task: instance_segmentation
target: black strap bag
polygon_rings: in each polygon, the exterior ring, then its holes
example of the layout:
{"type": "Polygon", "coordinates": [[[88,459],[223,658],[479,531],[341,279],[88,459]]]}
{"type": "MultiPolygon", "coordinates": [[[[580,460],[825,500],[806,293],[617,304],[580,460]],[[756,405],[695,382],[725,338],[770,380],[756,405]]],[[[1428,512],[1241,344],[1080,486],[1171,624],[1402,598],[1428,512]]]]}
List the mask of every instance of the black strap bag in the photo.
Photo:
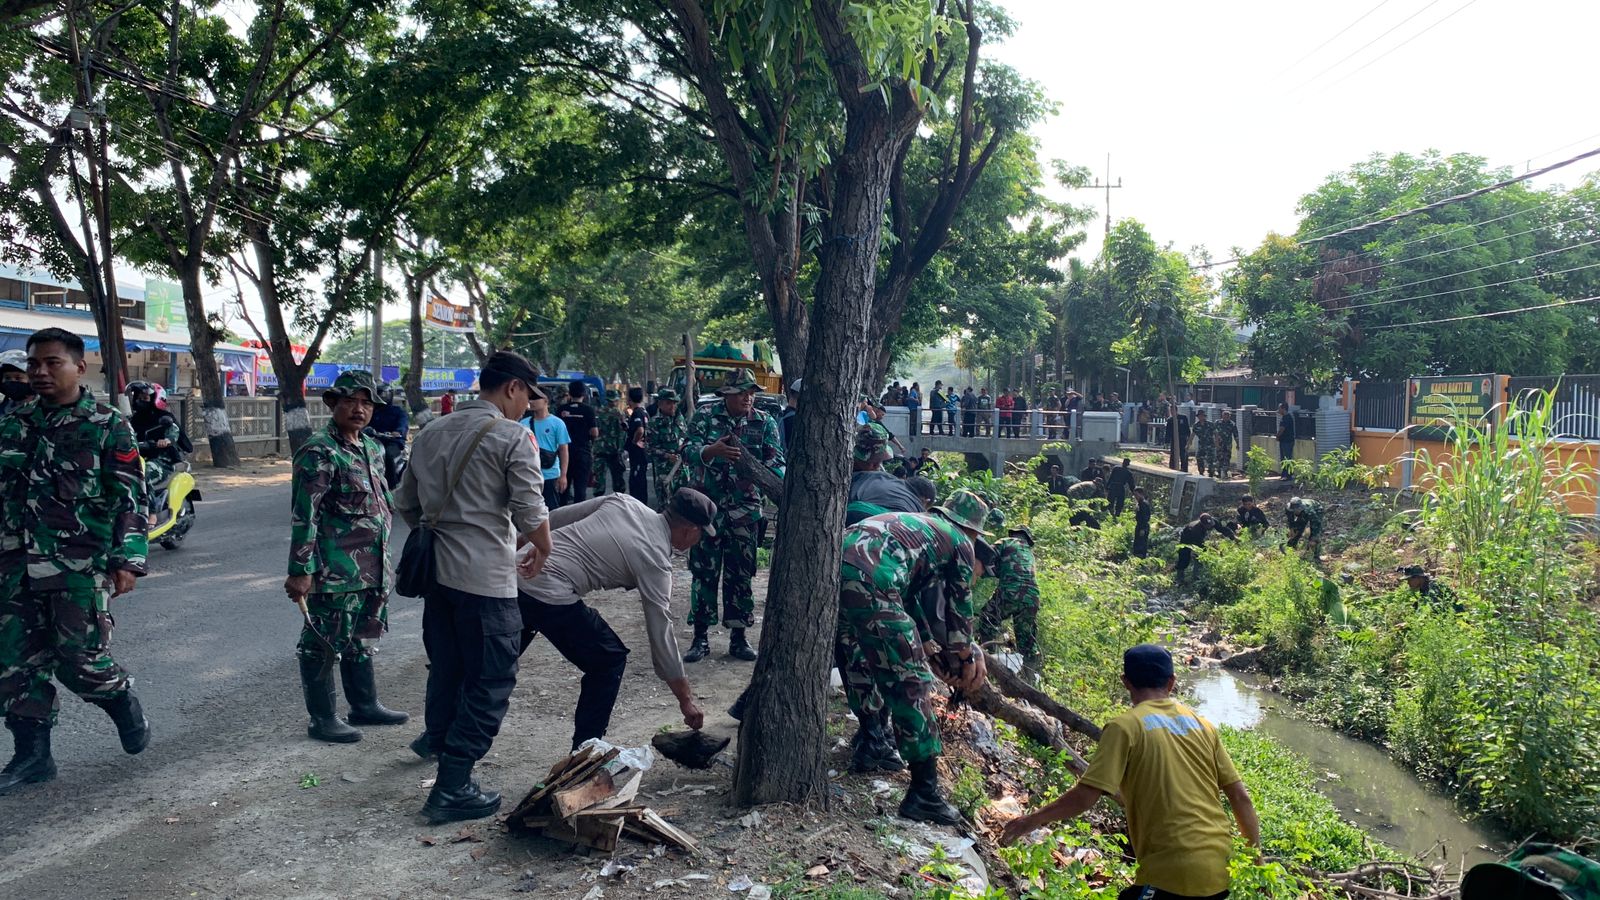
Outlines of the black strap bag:
{"type": "Polygon", "coordinates": [[[406,597],[423,597],[435,591],[438,586],[436,561],[434,550],[435,530],[464,472],[466,465],[485,436],[497,420],[491,417],[479,430],[463,455],[459,459],[438,509],[411,530],[405,542],[396,571],[395,592],[406,597]]]}

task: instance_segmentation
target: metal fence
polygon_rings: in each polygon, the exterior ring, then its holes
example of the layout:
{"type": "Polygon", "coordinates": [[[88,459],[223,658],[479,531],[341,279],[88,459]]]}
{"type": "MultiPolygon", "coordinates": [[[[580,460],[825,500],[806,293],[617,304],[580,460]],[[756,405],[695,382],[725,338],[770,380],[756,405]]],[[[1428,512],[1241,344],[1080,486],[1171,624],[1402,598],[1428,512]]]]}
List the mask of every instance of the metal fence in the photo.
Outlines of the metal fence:
{"type": "Polygon", "coordinates": [[[1398,431],[1406,426],[1407,382],[1375,382],[1361,381],[1355,385],[1355,428],[1398,431]]]}
{"type": "Polygon", "coordinates": [[[1553,427],[1560,438],[1571,440],[1600,441],[1600,375],[1569,375],[1556,377],[1513,377],[1508,379],[1508,394],[1515,409],[1528,410],[1536,401],[1535,392],[1553,391],[1553,427]]]}

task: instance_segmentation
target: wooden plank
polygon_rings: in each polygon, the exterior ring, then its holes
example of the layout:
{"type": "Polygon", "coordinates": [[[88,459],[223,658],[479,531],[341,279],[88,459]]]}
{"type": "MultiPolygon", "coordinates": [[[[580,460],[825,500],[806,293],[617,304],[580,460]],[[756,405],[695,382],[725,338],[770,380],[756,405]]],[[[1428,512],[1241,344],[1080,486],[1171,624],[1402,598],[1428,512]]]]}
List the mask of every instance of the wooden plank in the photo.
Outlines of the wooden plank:
{"type": "Polygon", "coordinates": [[[596,808],[620,807],[630,803],[636,798],[642,781],[643,771],[625,767],[610,774],[615,788],[613,795],[592,805],[596,808]]]}
{"type": "Polygon", "coordinates": [[[608,818],[595,816],[576,818],[570,821],[556,820],[543,828],[543,833],[550,838],[607,852],[614,852],[625,820],[621,817],[608,818]]]}
{"type": "Polygon", "coordinates": [[[576,812],[590,807],[613,796],[616,792],[616,787],[610,774],[602,770],[582,782],[555,792],[552,798],[552,806],[556,815],[561,818],[570,817],[576,812]]]}
{"type": "Polygon", "coordinates": [[[591,748],[570,755],[554,764],[542,785],[535,786],[515,808],[507,820],[507,825],[515,829],[523,827],[532,828],[537,826],[522,826],[522,820],[545,815],[549,796],[555,791],[565,787],[613,759],[621,751],[614,749],[606,754],[601,754],[591,748]]]}
{"type": "Polygon", "coordinates": [[[639,821],[643,826],[656,833],[667,842],[675,844],[689,852],[695,854],[699,853],[698,843],[686,833],[678,829],[659,816],[656,812],[650,809],[646,809],[640,814],[639,821]]]}

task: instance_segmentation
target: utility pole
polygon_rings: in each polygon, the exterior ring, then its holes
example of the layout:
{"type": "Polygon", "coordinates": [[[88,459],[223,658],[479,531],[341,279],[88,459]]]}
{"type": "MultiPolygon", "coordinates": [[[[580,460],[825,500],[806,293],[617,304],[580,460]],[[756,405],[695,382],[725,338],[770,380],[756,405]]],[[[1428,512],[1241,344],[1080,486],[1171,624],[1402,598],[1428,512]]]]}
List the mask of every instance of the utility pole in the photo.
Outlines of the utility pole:
{"type": "MultiPolygon", "coordinates": [[[[1102,248],[1102,255],[1106,264],[1104,291],[1105,304],[1109,308],[1111,300],[1111,285],[1112,261],[1109,251],[1109,240],[1112,222],[1111,211],[1111,190],[1123,188],[1122,181],[1119,177],[1113,185],[1111,176],[1111,157],[1108,151],[1106,162],[1106,171],[1104,183],[1097,179],[1085,188],[1105,191],[1105,203],[1104,238],[1102,248]]],[[[1063,327],[1061,340],[1064,344],[1065,327],[1063,327]]],[[[1086,390],[1092,386],[1086,384],[1086,390]]]]}

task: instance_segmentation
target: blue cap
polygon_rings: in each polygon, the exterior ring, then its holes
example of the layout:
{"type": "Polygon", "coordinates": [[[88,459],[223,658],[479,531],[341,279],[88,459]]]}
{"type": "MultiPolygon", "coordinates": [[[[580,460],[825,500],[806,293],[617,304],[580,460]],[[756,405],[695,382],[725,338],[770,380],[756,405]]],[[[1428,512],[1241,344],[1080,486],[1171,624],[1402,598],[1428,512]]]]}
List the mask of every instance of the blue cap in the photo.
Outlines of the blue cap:
{"type": "Polygon", "coordinates": [[[1124,652],[1123,663],[1123,673],[1132,687],[1147,689],[1165,687],[1174,674],[1174,666],[1172,656],[1168,650],[1160,645],[1147,643],[1130,648],[1124,652]]]}

